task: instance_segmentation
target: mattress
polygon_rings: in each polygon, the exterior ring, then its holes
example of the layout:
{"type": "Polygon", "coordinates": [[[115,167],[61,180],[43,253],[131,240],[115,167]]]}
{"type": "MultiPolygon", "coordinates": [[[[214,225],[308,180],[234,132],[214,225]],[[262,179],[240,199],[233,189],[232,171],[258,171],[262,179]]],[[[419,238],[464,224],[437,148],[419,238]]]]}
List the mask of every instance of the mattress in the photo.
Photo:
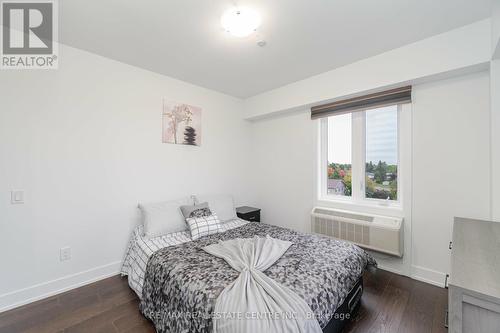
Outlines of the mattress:
{"type": "Polygon", "coordinates": [[[140,306],[141,310],[146,317],[153,321],[158,332],[211,332],[213,311],[218,295],[238,277],[239,273],[230,267],[224,260],[207,253],[201,249],[210,244],[230,239],[269,235],[274,238],[290,241],[294,243],[279,260],[263,273],[289,289],[304,299],[314,313],[321,327],[326,327],[339,307],[359,280],[367,265],[376,265],[375,260],[362,249],[350,243],[318,235],[312,235],[261,223],[249,223],[239,227],[194,241],[184,243],[159,250],[151,256],[146,268],[140,306]]]}
{"type": "MultiPolygon", "coordinates": [[[[142,290],[146,268],[149,259],[153,254],[161,249],[171,246],[177,245],[191,241],[190,233],[188,230],[180,232],[172,233],[163,236],[151,238],[144,236],[143,227],[140,225],[135,228],[127,246],[126,253],[121,270],[122,276],[127,276],[129,285],[141,299],[142,297],[142,290]]],[[[233,219],[222,224],[223,232],[246,224],[249,222],[239,219],[233,219]]]]}

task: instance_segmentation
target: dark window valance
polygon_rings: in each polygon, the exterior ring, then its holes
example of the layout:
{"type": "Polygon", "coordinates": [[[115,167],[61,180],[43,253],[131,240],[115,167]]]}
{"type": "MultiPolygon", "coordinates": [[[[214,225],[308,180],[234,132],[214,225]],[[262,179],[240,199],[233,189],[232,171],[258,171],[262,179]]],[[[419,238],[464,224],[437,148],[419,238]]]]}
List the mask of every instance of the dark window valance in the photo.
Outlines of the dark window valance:
{"type": "Polygon", "coordinates": [[[315,119],[359,111],[367,109],[405,103],[411,103],[411,95],[412,87],[409,86],[398,88],[384,91],[338,101],[322,105],[311,107],[311,119],[315,119]]]}

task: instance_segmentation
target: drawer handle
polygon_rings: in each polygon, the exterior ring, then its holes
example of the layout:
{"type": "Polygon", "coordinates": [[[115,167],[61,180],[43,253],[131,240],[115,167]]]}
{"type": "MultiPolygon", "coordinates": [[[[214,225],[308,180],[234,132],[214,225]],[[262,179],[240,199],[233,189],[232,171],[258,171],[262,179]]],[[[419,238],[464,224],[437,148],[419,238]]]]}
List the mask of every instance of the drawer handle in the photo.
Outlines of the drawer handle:
{"type": "Polygon", "coordinates": [[[446,274],[445,278],[445,282],[444,286],[447,290],[448,288],[448,282],[449,274],[446,274]]]}
{"type": "Polygon", "coordinates": [[[452,241],[450,241],[449,244],[449,248],[451,251],[452,247],[452,241]]]}

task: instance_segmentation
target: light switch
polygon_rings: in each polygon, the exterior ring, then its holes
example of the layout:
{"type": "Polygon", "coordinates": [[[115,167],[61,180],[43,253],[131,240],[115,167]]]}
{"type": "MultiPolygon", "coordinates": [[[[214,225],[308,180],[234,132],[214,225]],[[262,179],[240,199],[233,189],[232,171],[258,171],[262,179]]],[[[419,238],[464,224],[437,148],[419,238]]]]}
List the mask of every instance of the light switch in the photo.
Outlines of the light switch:
{"type": "Polygon", "coordinates": [[[24,190],[12,190],[11,193],[11,204],[24,204],[24,190]]]}
{"type": "Polygon", "coordinates": [[[60,249],[60,261],[64,261],[72,259],[71,258],[71,248],[69,247],[65,247],[60,249]]]}

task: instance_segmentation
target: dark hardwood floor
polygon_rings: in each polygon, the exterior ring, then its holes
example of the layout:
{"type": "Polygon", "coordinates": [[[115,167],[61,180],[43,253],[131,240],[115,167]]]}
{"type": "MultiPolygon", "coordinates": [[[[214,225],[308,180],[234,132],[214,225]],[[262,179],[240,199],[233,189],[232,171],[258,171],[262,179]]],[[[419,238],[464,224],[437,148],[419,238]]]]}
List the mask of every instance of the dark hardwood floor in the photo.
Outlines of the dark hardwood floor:
{"type": "MultiPolygon", "coordinates": [[[[128,286],[126,279],[116,276],[55,296],[6,312],[0,314],[0,333],[31,332],[107,332],[155,332],[152,324],[141,315],[138,309],[138,298],[128,286]]],[[[444,321],[447,304],[447,290],[384,271],[380,269],[373,273],[367,271],[364,278],[365,288],[361,306],[357,314],[347,326],[344,332],[393,332],[410,333],[415,332],[430,333],[447,332],[444,326],[444,321]]]]}

